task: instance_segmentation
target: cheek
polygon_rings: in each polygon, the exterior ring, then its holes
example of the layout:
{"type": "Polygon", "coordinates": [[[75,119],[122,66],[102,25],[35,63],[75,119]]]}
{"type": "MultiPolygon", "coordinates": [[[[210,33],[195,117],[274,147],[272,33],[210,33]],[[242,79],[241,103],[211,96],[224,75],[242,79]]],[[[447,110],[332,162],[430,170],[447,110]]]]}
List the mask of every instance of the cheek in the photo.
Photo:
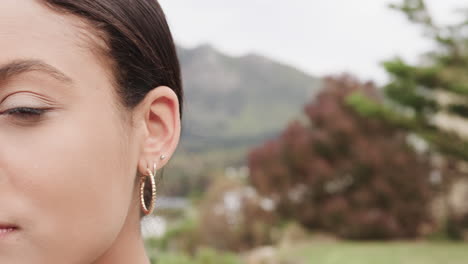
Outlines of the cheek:
{"type": "Polygon", "coordinates": [[[0,143],[2,147],[0,160],[7,176],[6,192],[10,195],[5,198],[15,202],[18,223],[24,227],[25,241],[30,244],[31,248],[21,250],[54,257],[58,259],[75,255],[92,256],[99,254],[115,239],[123,225],[130,204],[133,181],[129,164],[125,162],[125,155],[128,155],[124,137],[114,115],[102,110],[97,112],[77,111],[60,120],[53,118],[36,127],[24,128],[16,127],[17,132],[0,135],[0,143]],[[70,240],[74,242],[73,248],[68,247],[70,240]]]}

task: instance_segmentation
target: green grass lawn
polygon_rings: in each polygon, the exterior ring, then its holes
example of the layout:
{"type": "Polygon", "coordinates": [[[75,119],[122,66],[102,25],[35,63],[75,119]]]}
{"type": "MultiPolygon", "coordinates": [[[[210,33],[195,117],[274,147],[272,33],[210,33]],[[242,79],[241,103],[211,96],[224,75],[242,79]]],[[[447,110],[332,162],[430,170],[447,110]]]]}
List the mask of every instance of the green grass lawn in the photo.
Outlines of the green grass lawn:
{"type": "Polygon", "coordinates": [[[300,244],[290,248],[281,250],[280,255],[286,259],[302,264],[387,264],[464,264],[468,263],[468,244],[458,243],[403,242],[385,243],[365,243],[339,242],[335,243],[329,242],[325,243],[317,242],[300,244]]]}

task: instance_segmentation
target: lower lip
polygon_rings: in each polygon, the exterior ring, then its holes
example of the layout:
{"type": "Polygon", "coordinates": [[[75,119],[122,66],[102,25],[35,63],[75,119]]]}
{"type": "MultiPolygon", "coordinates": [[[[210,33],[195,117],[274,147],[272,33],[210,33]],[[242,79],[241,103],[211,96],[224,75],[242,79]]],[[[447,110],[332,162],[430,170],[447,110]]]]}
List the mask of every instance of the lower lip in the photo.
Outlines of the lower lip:
{"type": "Polygon", "coordinates": [[[0,240],[9,236],[12,235],[12,234],[17,232],[19,230],[16,228],[0,228],[0,240]]]}

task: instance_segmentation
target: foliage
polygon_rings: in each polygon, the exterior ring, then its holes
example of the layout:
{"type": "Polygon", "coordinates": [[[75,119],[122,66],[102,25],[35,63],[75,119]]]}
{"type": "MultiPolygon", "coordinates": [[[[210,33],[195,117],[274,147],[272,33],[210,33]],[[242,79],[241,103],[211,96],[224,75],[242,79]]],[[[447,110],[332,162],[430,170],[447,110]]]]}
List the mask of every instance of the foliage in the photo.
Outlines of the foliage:
{"type": "Polygon", "coordinates": [[[220,176],[222,176],[226,167],[234,166],[238,166],[244,162],[245,156],[248,148],[244,147],[233,147],[226,149],[222,149],[193,153],[179,149],[175,155],[174,159],[168,165],[167,172],[170,173],[170,177],[164,177],[160,182],[161,188],[158,189],[165,195],[172,196],[183,196],[200,197],[206,190],[212,181],[220,176]]]}
{"type": "Polygon", "coordinates": [[[151,258],[151,263],[154,264],[241,264],[240,260],[235,256],[231,254],[218,252],[212,249],[206,248],[202,248],[192,257],[182,254],[161,254],[157,256],[151,258]]]}
{"type": "Polygon", "coordinates": [[[150,247],[159,251],[164,252],[171,251],[178,252],[182,252],[186,253],[191,254],[195,253],[198,248],[200,244],[200,234],[198,229],[199,225],[197,219],[190,217],[186,216],[170,227],[162,238],[154,239],[149,240],[148,243],[150,247]]]}
{"type": "Polygon", "coordinates": [[[431,222],[428,207],[431,200],[431,188],[428,179],[431,168],[429,162],[422,156],[417,155],[407,144],[407,134],[399,128],[377,119],[370,119],[362,115],[352,107],[352,103],[364,98],[372,98],[372,102],[362,105],[361,111],[378,112],[383,115],[388,112],[373,107],[381,103],[376,88],[370,83],[362,84],[347,75],[339,78],[328,78],[325,82],[325,87],[315,100],[305,107],[306,120],[292,122],[279,138],[270,141],[252,151],[249,156],[250,178],[253,185],[261,195],[269,197],[276,201],[279,213],[284,217],[297,220],[307,227],[327,230],[345,238],[364,239],[408,238],[418,236],[421,225],[431,222]]]}
{"type": "Polygon", "coordinates": [[[268,202],[258,196],[253,188],[245,185],[238,179],[232,179],[221,177],[213,182],[197,205],[197,210],[189,210],[179,219],[172,220],[165,235],[160,238],[150,238],[145,242],[152,255],[157,255],[164,252],[179,252],[184,254],[193,255],[202,247],[207,247],[219,250],[238,251],[245,251],[260,246],[273,243],[277,224],[277,218],[268,202]]]}
{"type": "Polygon", "coordinates": [[[236,180],[221,179],[214,182],[205,195],[200,207],[200,221],[204,224],[200,226],[200,232],[203,244],[220,250],[241,251],[249,250],[256,247],[273,243],[273,231],[277,223],[277,219],[271,208],[268,208],[268,202],[259,197],[253,188],[245,185],[236,180]]]}
{"type": "Polygon", "coordinates": [[[394,114],[401,114],[402,110],[413,113],[409,128],[418,134],[431,144],[432,149],[463,160],[468,160],[468,145],[466,141],[468,134],[464,129],[456,128],[461,124],[468,121],[468,74],[468,34],[466,34],[468,27],[468,16],[459,23],[450,25],[438,25],[431,15],[424,0],[405,0],[400,4],[393,4],[393,8],[404,13],[410,21],[422,27],[427,37],[434,41],[437,45],[436,49],[424,55],[424,60],[417,65],[411,65],[399,58],[384,63],[384,67],[391,77],[391,81],[384,87],[386,96],[394,107],[394,114]]]}
{"type": "MultiPolygon", "coordinates": [[[[424,139],[429,145],[431,153],[442,154],[448,163],[464,163],[468,161],[468,74],[468,13],[464,10],[462,19],[457,23],[445,25],[440,24],[432,17],[424,0],[405,0],[398,4],[391,5],[391,7],[402,12],[410,22],[421,27],[427,37],[433,41],[436,45],[432,51],[425,54],[419,63],[411,65],[399,58],[384,63],[385,70],[390,74],[391,80],[384,88],[387,104],[369,115],[386,121],[394,125],[403,127],[424,139]],[[404,113],[412,113],[404,117],[404,113]],[[380,115],[383,111],[386,115],[380,115]]],[[[461,237],[462,228],[468,228],[468,224],[463,219],[468,219],[468,215],[462,215],[451,209],[448,203],[448,219],[443,221],[449,236],[454,237],[461,237]]],[[[444,177],[446,197],[448,195],[449,185],[466,173],[461,172],[452,174],[454,177],[444,177]]]]}

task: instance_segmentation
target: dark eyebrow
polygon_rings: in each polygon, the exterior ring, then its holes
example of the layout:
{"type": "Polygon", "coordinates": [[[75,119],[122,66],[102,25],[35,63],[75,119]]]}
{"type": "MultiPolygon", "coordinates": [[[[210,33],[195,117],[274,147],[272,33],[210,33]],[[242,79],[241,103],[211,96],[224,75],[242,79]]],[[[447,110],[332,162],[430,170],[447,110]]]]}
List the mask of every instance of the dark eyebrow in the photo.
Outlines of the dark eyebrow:
{"type": "Polygon", "coordinates": [[[38,60],[14,60],[14,61],[1,65],[0,66],[0,83],[8,80],[15,76],[26,73],[31,72],[42,72],[49,75],[59,81],[68,84],[73,84],[72,79],[65,74],[54,67],[42,61],[38,60]]]}

